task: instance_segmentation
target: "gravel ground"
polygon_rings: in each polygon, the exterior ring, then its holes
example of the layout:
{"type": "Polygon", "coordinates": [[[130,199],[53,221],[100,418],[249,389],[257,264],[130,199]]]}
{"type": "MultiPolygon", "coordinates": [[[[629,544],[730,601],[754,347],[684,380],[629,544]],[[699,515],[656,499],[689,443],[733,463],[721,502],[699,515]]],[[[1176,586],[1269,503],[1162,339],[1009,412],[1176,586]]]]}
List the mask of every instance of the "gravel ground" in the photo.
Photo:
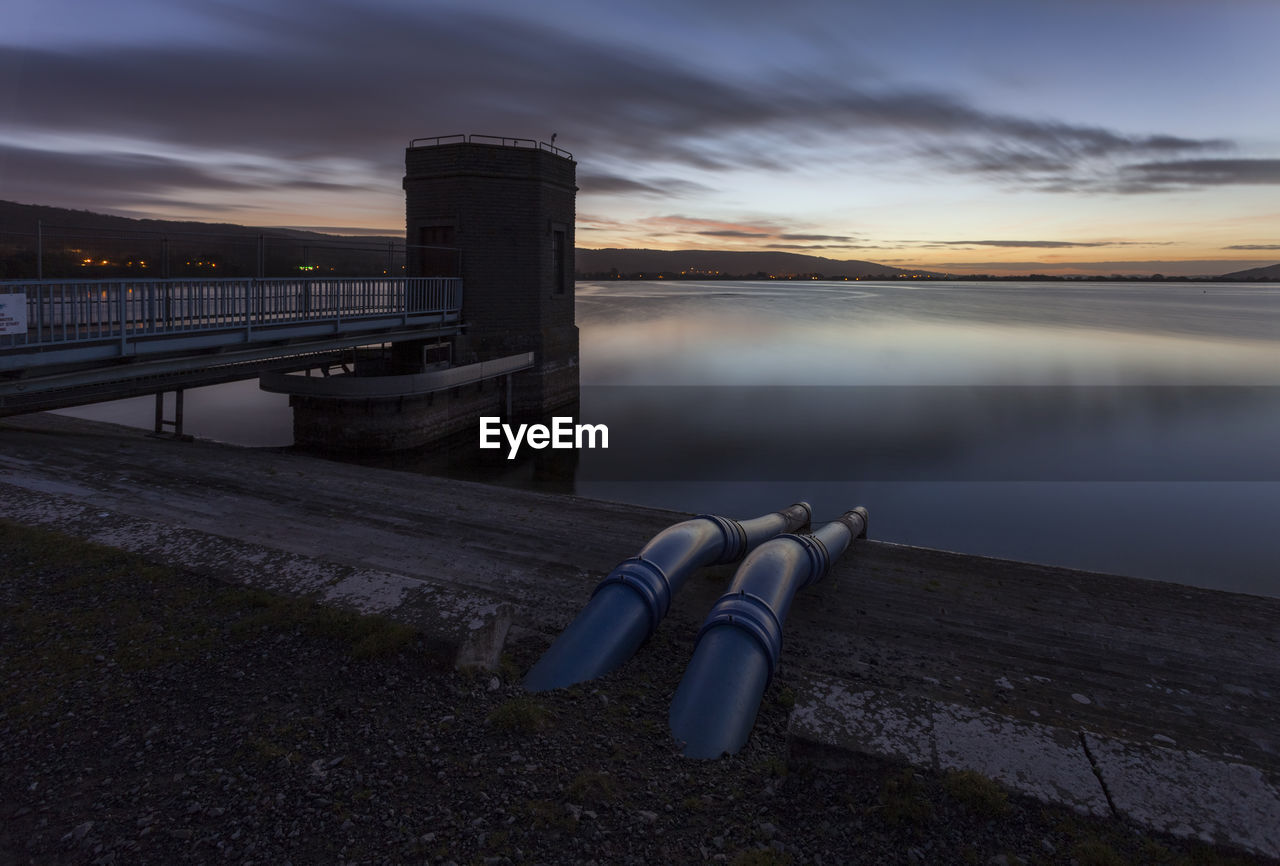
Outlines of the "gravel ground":
{"type": "Polygon", "coordinates": [[[591,684],[545,695],[525,695],[518,680],[544,647],[541,639],[514,640],[499,672],[453,672],[442,654],[404,626],[238,588],[56,534],[0,522],[0,863],[172,864],[181,862],[258,863],[829,863],[1252,863],[1261,861],[1161,837],[1007,795],[988,780],[967,773],[942,777],[866,758],[840,768],[788,767],[785,730],[791,696],[782,675],[766,696],[750,743],[739,755],[712,762],[687,761],[676,754],[666,724],[668,704],[692,647],[661,631],[630,665],[591,684]]]}

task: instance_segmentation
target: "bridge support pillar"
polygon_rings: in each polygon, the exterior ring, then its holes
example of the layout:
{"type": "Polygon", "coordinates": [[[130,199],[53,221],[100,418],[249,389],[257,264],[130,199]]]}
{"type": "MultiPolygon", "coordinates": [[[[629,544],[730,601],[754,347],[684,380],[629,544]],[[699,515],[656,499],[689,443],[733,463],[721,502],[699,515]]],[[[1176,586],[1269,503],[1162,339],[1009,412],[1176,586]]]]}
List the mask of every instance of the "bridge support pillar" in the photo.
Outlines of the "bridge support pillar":
{"type": "Polygon", "coordinates": [[[174,418],[170,420],[164,418],[165,412],[165,391],[159,391],[155,393],[155,407],[153,437],[160,437],[171,438],[181,441],[191,441],[193,437],[183,434],[184,400],[184,390],[180,388],[174,390],[174,418]],[[165,427],[172,427],[172,433],[165,433],[165,427]]]}

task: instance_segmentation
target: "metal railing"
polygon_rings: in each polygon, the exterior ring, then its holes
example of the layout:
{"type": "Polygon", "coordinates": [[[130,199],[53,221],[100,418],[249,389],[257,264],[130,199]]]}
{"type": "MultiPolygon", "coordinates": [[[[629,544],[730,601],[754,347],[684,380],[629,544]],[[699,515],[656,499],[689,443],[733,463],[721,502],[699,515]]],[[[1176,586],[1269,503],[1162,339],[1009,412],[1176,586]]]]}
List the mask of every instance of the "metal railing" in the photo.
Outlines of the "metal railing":
{"type": "Polygon", "coordinates": [[[494,144],[507,147],[520,147],[547,151],[559,156],[572,159],[572,153],[549,143],[532,139],[478,134],[454,134],[411,139],[410,148],[436,146],[452,143],[469,143],[474,142],[494,144]]]}
{"type": "Polygon", "coordinates": [[[348,331],[362,323],[396,319],[403,325],[427,317],[457,320],[463,299],[461,278],[421,277],[307,278],[257,278],[140,280],[130,279],[0,282],[0,295],[25,295],[26,332],[0,334],[0,353],[15,354],[5,350],[38,349],[115,340],[126,341],[151,337],[237,331],[236,342],[247,342],[254,331],[275,331],[291,325],[330,324],[348,331]]]}

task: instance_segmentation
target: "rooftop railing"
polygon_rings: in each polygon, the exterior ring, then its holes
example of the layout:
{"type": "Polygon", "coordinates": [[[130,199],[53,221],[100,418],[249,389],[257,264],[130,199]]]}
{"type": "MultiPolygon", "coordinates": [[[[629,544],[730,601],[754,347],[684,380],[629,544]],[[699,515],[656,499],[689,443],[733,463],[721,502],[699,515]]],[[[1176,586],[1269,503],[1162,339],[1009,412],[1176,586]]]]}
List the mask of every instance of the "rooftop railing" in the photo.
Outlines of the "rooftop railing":
{"type": "Polygon", "coordinates": [[[484,143],[507,147],[519,147],[546,151],[565,158],[572,159],[572,153],[549,143],[533,139],[473,134],[456,134],[440,136],[411,139],[410,147],[426,147],[460,143],[484,143]]]}

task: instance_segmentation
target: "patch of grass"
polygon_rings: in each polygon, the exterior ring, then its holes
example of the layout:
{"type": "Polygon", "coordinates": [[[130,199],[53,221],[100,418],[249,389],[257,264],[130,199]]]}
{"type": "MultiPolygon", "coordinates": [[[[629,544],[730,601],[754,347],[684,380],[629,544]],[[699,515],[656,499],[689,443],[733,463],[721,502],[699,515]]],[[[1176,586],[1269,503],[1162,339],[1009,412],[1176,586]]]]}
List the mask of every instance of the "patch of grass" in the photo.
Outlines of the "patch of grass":
{"type": "MultiPolygon", "coordinates": [[[[5,550],[3,576],[20,577],[29,569],[46,577],[45,590],[16,604],[5,605],[3,613],[13,635],[25,649],[23,664],[40,665],[45,672],[55,671],[55,682],[69,683],[88,670],[96,670],[112,661],[125,670],[146,669],[190,657],[214,642],[214,630],[202,614],[202,603],[209,594],[177,569],[151,564],[138,556],[50,531],[0,521],[0,550],[5,550]]],[[[33,709],[46,702],[43,698],[27,707],[33,709]]]]}
{"type": "MultiPolygon", "coordinates": [[[[86,543],[56,531],[18,525],[9,521],[0,520],[0,546],[7,551],[15,565],[23,564],[61,570],[70,569],[76,572],[64,584],[72,588],[115,576],[140,562],[136,557],[108,547],[86,543]]],[[[22,568],[9,568],[0,573],[12,581],[21,577],[22,568]]]]}
{"type": "Polygon", "coordinates": [[[916,777],[913,769],[907,768],[886,779],[879,794],[877,807],[873,807],[873,811],[879,811],[884,821],[892,827],[906,826],[919,828],[928,823],[933,817],[933,809],[922,784],[916,777]]]}
{"type": "Polygon", "coordinates": [[[509,844],[510,836],[509,831],[500,829],[487,834],[485,841],[485,850],[492,852],[502,854],[508,853],[510,848],[509,844]]]}
{"type": "Polygon", "coordinates": [[[567,796],[571,802],[586,806],[603,806],[612,804],[618,799],[618,789],[614,778],[607,773],[584,771],[577,774],[568,787],[567,796]]]}
{"type": "Polygon", "coordinates": [[[487,722],[500,730],[516,733],[533,733],[540,729],[548,722],[550,715],[547,709],[541,704],[525,696],[519,696],[506,701],[489,714],[487,722]]]}
{"type": "Polygon", "coordinates": [[[497,673],[503,682],[512,683],[517,682],[521,680],[521,670],[510,653],[503,652],[500,657],[497,673]]]}
{"type": "Polygon", "coordinates": [[[788,773],[788,767],[784,758],[774,756],[755,763],[754,768],[757,773],[764,776],[778,778],[784,778],[788,773]]]}
{"type": "Polygon", "coordinates": [[[567,832],[572,832],[576,825],[576,821],[569,813],[565,807],[552,801],[543,799],[535,799],[524,802],[521,810],[532,828],[543,830],[559,830],[567,832]]]}
{"type": "Polygon", "coordinates": [[[283,758],[290,764],[297,764],[299,759],[298,755],[281,744],[260,736],[254,736],[247,743],[248,749],[251,754],[265,763],[270,763],[283,758]]]}
{"type": "Polygon", "coordinates": [[[1076,844],[1072,850],[1074,860],[1081,866],[1126,866],[1130,862],[1117,852],[1107,843],[1100,839],[1089,839],[1076,844]]]}
{"type": "Polygon", "coordinates": [[[789,686],[782,686],[778,691],[775,698],[776,703],[784,710],[789,711],[794,707],[796,698],[795,693],[789,686]]]}
{"type": "Polygon", "coordinates": [[[952,798],[969,810],[978,815],[989,818],[997,818],[1007,815],[1011,811],[1007,793],[997,782],[979,773],[972,771],[953,771],[946,774],[943,779],[943,787],[952,798]]]}
{"type": "Polygon", "coordinates": [[[1142,853],[1145,862],[1156,864],[1177,864],[1177,866],[1248,866],[1259,861],[1247,856],[1221,850],[1201,842],[1192,842],[1190,850],[1184,854],[1176,854],[1160,843],[1149,839],[1144,841],[1142,853]]]}
{"type": "Polygon", "coordinates": [[[320,604],[313,600],[281,596],[255,589],[241,587],[224,591],[219,601],[230,608],[247,609],[248,613],[232,626],[232,633],[245,634],[265,629],[281,631],[298,630],[305,634],[346,643],[352,657],[359,660],[384,658],[398,654],[414,642],[417,632],[413,627],[378,615],[365,615],[320,604]]]}
{"type": "Polygon", "coordinates": [[[734,866],[790,866],[794,861],[792,855],[771,849],[752,849],[738,852],[730,862],[734,866]]]}

